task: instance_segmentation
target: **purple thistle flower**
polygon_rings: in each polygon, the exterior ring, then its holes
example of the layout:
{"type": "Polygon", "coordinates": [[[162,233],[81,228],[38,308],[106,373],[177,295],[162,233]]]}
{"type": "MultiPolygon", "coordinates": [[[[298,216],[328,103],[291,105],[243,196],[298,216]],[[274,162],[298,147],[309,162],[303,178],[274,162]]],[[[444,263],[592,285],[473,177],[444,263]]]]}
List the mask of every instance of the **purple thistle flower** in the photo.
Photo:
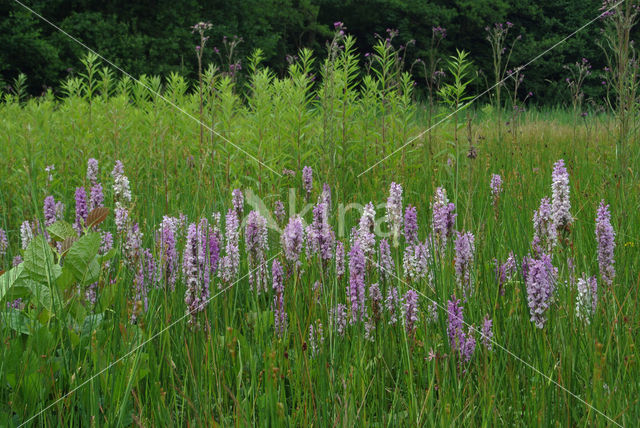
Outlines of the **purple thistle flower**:
{"type": "Polygon", "coordinates": [[[390,187],[389,196],[386,205],[386,215],[385,220],[389,226],[393,245],[396,248],[399,244],[400,232],[403,218],[402,217],[403,206],[402,197],[403,190],[401,185],[394,182],[392,182],[390,187]]]}
{"type": "Polygon", "coordinates": [[[588,278],[584,274],[577,282],[577,289],[578,293],[576,297],[576,316],[587,325],[589,324],[595,312],[597,305],[597,280],[595,276],[588,278]]]}
{"type": "Polygon", "coordinates": [[[44,204],[43,211],[45,228],[51,225],[57,221],[56,210],[56,204],[55,200],[53,196],[47,196],[44,200],[44,204]]]}
{"type": "Polygon", "coordinates": [[[551,253],[557,242],[557,230],[553,219],[552,206],[548,198],[542,198],[539,209],[535,211],[533,217],[534,233],[534,237],[531,244],[535,254],[551,253]]]}
{"type": "Polygon", "coordinates": [[[335,235],[328,222],[327,215],[327,207],[324,203],[320,203],[313,208],[313,223],[307,227],[307,247],[310,254],[319,254],[324,263],[333,257],[333,248],[335,240],[335,235]]]}
{"type": "Polygon", "coordinates": [[[94,158],[90,158],[87,163],[87,179],[94,187],[97,183],[98,172],[99,170],[98,161],[94,158]]]}
{"type": "Polygon", "coordinates": [[[481,332],[481,337],[483,345],[489,350],[492,350],[493,333],[492,328],[492,320],[486,315],[483,321],[481,332]]]}
{"type": "Polygon", "coordinates": [[[454,243],[455,251],[455,267],[456,279],[459,286],[463,288],[463,291],[466,297],[467,292],[472,292],[473,286],[473,280],[471,273],[473,266],[475,249],[474,240],[474,236],[471,232],[461,233],[458,232],[454,243]]]}
{"type": "Polygon", "coordinates": [[[312,169],[308,166],[304,166],[302,171],[303,187],[305,194],[305,201],[309,201],[311,195],[313,184],[313,173],[312,169]]]}
{"type": "Polygon", "coordinates": [[[397,288],[393,287],[389,287],[387,293],[385,300],[385,307],[389,313],[389,324],[395,324],[397,321],[398,308],[399,308],[401,304],[401,300],[398,293],[397,288]]]}
{"type": "Polygon", "coordinates": [[[239,189],[234,189],[232,192],[232,202],[237,215],[238,219],[241,219],[243,215],[244,207],[244,196],[241,190],[239,189]]]}
{"type": "Polygon", "coordinates": [[[282,201],[279,200],[275,202],[275,205],[274,214],[278,222],[278,223],[282,223],[285,218],[286,214],[284,205],[282,201]]]}
{"type": "Polygon", "coordinates": [[[432,229],[435,239],[434,243],[438,243],[441,251],[444,251],[448,238],[452,235],[456,217],[454,204],[449,202],[445,188],[438,187],[436,190],[433,202],[432,203],[432,229]]]}
{"type": "Polygon", "coordinates": [[[403,304],[404,320],[405,328],[408,334],[412,334],[415,329],[415,325],[418,319],[418,295],[414,290],[410,289],[405,293],[403,300],[404,300],[403,304]]]}
{"type": "Polygon", "coordinates": [[[598,208],[595,223],[595,230],[598,246],[598,261],[600,273],[603,282],[609,286],[612,286],[615,276],[615,261],[614,257],[615,241],[615,233],[610,221],[611,216],[608,205],[602,200],[598,208]]]}
{"type": "Polygon", "coordinates": [[[89,208],[89,212],[96,208],[103,206],[104,198],[102,186],[100,183],[96,183],[91,187],[90,191],[89,208]]]}
{"type": "Polygon", "coordinates": [[[542,329],[547,321],[546,312],[550,305],[557,275],[557,269],[551,263],[551,259],[545,253],[538,259],[528,259],[528,271],[525,280],[527,288],[528,300],[528,305],[530,309],[531,321],[535,323],[536,327],[542,329]]]}
{"type": "Polygon", "coordinates": [[[379,274],[380,280],[386,283],[392,276],[394,272],[395,268],[394,262],[391,253],[390,247],[388,241],[385,239],[381,239],[379,246],[379,260],[378,258],[379,274]]]}
{"type": "Polygon", "coordinates": [[[138,258],[142,245],[142,239],[143,235],[140,230],[137,222],[127,229],[126,235],[124,243],[124,252],[126,259],[129,263],[133,265],[138,258]]]}
{"type": "Polygon", "coordinates": [[[554,165],[552,176],[552,215],[554,226],[557,230],[564,229],[571,225],[573,219],[570,213],[571,204],[570,203],[570,199],[569,176],[565,166],[564,160],[560,158],[554,165]]]}
{"type": "Polygon", "coordinates": [[[288,316],[284,308],[284,278],[283,280],[284,275],[282,267],[278,260],[274,260],[272,266],[272,273],[273,289],[275,293],[273,306],[274,314],[274,324],[276,333],[279,337],[283,337],[287,327],[288,316]]]}
{"type": "Polygon", "coordinates": [[[74,228],[79,235],[82,233],[86,220],[88,213],[86,196],[86,192],[84,187],[77,187],[75,193],[75,219],[74,228]]]}
{"type": "Polygon", "coordinates": [[[268,248],[268,235],[266,219],[257,211],[252,211],[248,214],[245,230],[245,236],[246,250],[248,255],[249,273],[249,283],[252,289],[254,285],[258,295],[263,291],[267,291],[267,278],[268,274],[266,264],[265,255],[268,248]]]}
{"type": "Polygon", "coordinates": [[[503,182],[501,176],[497,174],[492,174],[490,185],[491,192],[491,196],[492,196],[494,205],[496,204],[503,190],[502,186],[503,182]]]}
{"type": "Polygon", "coordinates": [[[475,350],[476,344],[476,339],[471,335],[472,329],[469,329],[469,332],[465,334],[465,333],[462,334],[463,340],[463,344],[460,351],[461,358],[466,362],[470,360],[475,350]]]}
{"type": "Polygon", "coordinates": [[[0,229],[0,257],[6,255],[9,245],[7,235],[5,230],[1,228],[0,229]]]}
{"type": "Polygon", "coordinates": [[[342,303],[331,309],[330,314],[333,325],[340,336],[343,336],[347,326],[347,306],[342,303]]]}
{"type": "Polygon", "coordinates": [[[356,241],[349,252],[349,274],[350,272],[349,285],[347,291],[351,308],[351,323],[364,320],[366,314],[365,299],[365,276],[366,262],[364,253],[356,241]]]}
{"type": "Polygon", "coordinates": [[[21,243],[21,249],[26,250],[29,244],[34,237],[34,234],[32,226],[29,221],[25,221],[20,225],[21,243]]]}
{"type": "Polygon", "coordinates": [[[281,236],[281,244],[285,254],[285,257],[289,262],[294,263],[298,261],[304,242],[304,228],[302,220],[299,216],[297,216],[290,219],[281,236]]]}
{"type": "Polygon", "coordinates": [[[416,208],[409,204],[406,208],[404,218],[404,232],[405,240],[408,245],[412,245],[418,242],[418,233],[417,212],[416,208]]]}
{"type": "Polygon", "coordinates": [[[345,272],[345,254],[344,245],[339,240],[336,244],[335,256],[336,264],[336,274],[339,278],[343,276],[345,272]]]}

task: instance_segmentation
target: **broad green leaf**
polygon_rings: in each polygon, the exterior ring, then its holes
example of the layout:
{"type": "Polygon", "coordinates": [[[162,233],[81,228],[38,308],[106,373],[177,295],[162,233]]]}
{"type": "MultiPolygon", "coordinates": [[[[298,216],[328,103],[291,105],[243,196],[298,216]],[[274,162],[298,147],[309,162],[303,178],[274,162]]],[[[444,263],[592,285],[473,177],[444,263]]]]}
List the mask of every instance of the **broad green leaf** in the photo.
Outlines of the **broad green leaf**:
{"type": "Polygon", "coordinates": [[[95,259],[101,245],[101,236],[97,233],[90,233],[77,240],[69,250],[65,258],[65,267],[69,268],[77,280],[84,284],[93,279],[99,274],[99,266],[95,259]]]}
{"type": "Polygon", "coordinates": [[[29,279],[46,285],[50,282],[54,282],[61,272],[60,266],[55,264],[53,252],[43,235],[39,235],[32,239],[25,252],[24,269],[27,274],[29,279]]]}
{"type": "Polygon", "coordinates": [[[21,312],[15,309],[9,309],[4,311],[0,311],[0,323],[7,326],[13,330],[19,333],[24,334],[30,334],[30,324],[31,322],[28,317],[21,312]]]}
{"type": "Polygon", "coordinates": [[[101,265],[107,261],[111,260],[115,255],[116,253],[116,248],[111,248],[108,252],[100,256],[99,257],[98,261],[101,265]]]}
{"type": "Polygon", "coordinates": [[[25,281],[25,288],[29,289],[33,298],[37,302],[50,312],[52,311],[52,296],[51,291],[48,286],[32,281],[25,281]]]}
{"type": "Polygon", "coordinates": [[[60,220],[47,227],[47,230],[52,238],[57,241],[63,241],[68,238],[77,237],[77,234],[72,225],[62,220],[60,220]]]}
{"type": "Polygon", "coordinates": [[[11,269],[0,276],[0,301],[2,301],[6,294],[14,287],[19,286],[23,282],[25,274],[24,273],[24,264],[21,263],[17,266],[11,269]]]}

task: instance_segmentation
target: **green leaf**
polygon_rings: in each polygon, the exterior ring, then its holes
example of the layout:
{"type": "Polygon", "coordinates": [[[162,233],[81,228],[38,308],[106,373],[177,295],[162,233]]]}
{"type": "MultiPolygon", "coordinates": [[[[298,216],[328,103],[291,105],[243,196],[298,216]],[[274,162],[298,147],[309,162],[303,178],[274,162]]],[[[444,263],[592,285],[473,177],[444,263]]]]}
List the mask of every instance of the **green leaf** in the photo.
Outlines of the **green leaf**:
{"type": "Polygon", "coordinates": [[[59,241],[63,241],[68,238],[77,237],[77,234],[72,225],[62,220],[60,220],[47,227],[47,231],[48,231],[53,240],[59,241]]]}
{"type": "Polygon", "coordinates": [[[53,251],[42,234],[32,239],[25,252],[24,267],[25,272],[28,274],[28,278],[40,283],[47,284],[54,281],[61,274],[61,267],[55,264],[53,251]]]}
{"type": "Polygon", "coordinates": [[[5,325],[15,331],[22,334],[30,334],[30,324],[31,322],[28,317],[21,312],[15,309],[8,309],[8,310],[0,312],[0,324],[5,325]]]}
{"type": "Polygon", "coordinates": [[[0,302],[4,298],[7,293],[14,287],[19,285],[23,280],[25,275],[24,272],[24,266],[22,263],[17,266],[11,269],[0,276],[0,302]]]}
{"type": "Polygon", "coordinates": [[[51,289],[45,285],[36,282],[30,281],[26,281],[25,288],[29,289],[34,299],[41,305],[50,312],[52,311],[52,296],[51,289]]]}
{"type": "Polygon", "coordinates": [[[101,236],[97,233],[90,233],[77,240],[69,250],[65,258],[65,266],[72,272],[76,279],[82,283],[94,282],[99,273],[99,265],[96,259],[97,254],[101,245],[101,236]]]}

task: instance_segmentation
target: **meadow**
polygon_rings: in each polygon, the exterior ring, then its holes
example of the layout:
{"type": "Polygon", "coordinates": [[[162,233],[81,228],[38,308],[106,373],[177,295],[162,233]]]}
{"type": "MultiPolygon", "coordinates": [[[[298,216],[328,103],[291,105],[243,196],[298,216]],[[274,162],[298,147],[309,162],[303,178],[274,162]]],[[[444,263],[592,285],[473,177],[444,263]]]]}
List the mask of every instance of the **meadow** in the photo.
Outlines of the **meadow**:
{"type": "Polygon", "coordinates": [[[259,51],[248,62],[246,79],[212,67],[202,70],[201,84],[178,76],[142,76],[137,83],[87,56],[85,72],[62,83],[64,94],[25,99],[6,93],[0,107],[0,276],[2,347],[0,353],[0,424],[8,426],[286,426],[512,426],[631,426],[640,418],[638,334],[640,191],[636,153],[621,170],[616,143],[616,120],[611,113],[592,111],[585,117],[570,108],[525,108],[502,111],[480,103],[451,115],[464,101],[464,87],[453,87],[433,109],[416,101],[412,77],[399,66],[397,52],[382,42],[364,71],[347,37],[322,63],[306,50],[293,60],[287,76],[279,77],[260,65],[259,51]]]}

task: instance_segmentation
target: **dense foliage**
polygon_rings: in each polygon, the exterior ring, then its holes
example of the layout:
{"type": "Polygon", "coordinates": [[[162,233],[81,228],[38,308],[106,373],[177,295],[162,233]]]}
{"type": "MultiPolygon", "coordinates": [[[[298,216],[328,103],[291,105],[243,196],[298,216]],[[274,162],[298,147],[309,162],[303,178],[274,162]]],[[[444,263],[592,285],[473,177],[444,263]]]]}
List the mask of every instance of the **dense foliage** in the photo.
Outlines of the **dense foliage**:
{"type": "MultiPolygon", "coordinates": [[[[475,72],[482,73],[475,83],[475,89],[485,89],[492,73],[491,50],[486,38],[485,26],[510,20],[515,26],[510,38],[523,35],[512,55],[512,67],[522,64],[596,17],[602,4],[600,0],[579,1],[575,0],[516,1],[512,0],[400,1],[394,0],[340,1],[327,0],[211,1],[184,1],[177,9],[174,2],[108,2],[55,0],[51,1],[33,1],[26,4],[133,75],[164,75],[176,71],[191,78],[195,78],[196,62],[194,48],[197,39],[191,32],[190,26],[201,19],[213,23],[210,43],[221,50],[220,56],[212,50],[205,52],[205,63],[212,62],[228,66],[222,37],[235,35],[245,40],[238,47],[238,58],[245,58],[257,47],[264,51],[267,64],[280,76],[286,71],[288,55],[295,55],[303,46],[321,53],[331,37],[335,20],[344,22],[349,32],[356,37],[356,48],[363,55],[371,50],[377,33],[384,36],[387,28],[399,29],[398,43],[408,44],[407,62],[428,56],[433,26],[447,28],[447,37],[442,44],[443,56],[454,54],[456,48],[471,51],[475,72]]],[[[57,88],[60,80],[78,72],[84,49],[16,3],[4,2],[0,7],[0,75],[9,85],[20,72],[29,76],[29,92],[39,95],[45,85],[57,88]]],[[[566,102],[567,89],[562,83],[567,74],[562,65],[574,63],[584,57],[589,58],[597,71],[605,66],[603,51],[597,46],[601,24],[595,23],[576,35],[526,70],[525,89],[534,93],[537,104],[555,104],[566,102]]],[[[600,80],[594,76],[585,83],[588,95],[601,95],[600,80]]],[[[420,72],[416,69],[418,83],[423,87],[420,72]]]]}

